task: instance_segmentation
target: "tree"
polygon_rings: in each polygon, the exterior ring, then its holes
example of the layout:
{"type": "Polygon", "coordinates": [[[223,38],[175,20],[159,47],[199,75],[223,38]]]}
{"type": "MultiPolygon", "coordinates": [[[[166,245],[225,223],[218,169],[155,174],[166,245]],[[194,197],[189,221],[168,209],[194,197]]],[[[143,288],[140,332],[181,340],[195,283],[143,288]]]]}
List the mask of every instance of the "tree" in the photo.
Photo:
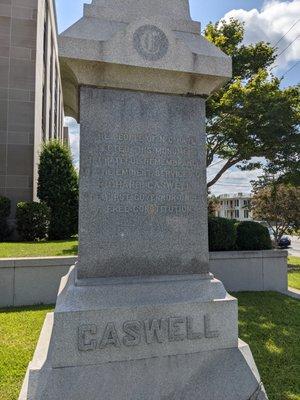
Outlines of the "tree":
{"type": "Polygon", "coordinates": [[[288,234],[300,232],[300,187],[280,183],[273,177],[263,177],[254,187],[254,195],[251,202],[251,206],[254,218],[257,220],[265,221],[273,233],[276,244],[284,234],[288,234]]]}
{"type": "Polygon", "coordinates": [[[213,195],[209,195],[208,198],[208,212],[209,216],[216,216],[216,213],[219,211],[220,207],[220,202],[219,198],[213,195]]]}
{"type": "Polygon", "coordinates": [[[273,76],[268,72],[276,57],[276,49],[267,43],[261,42],[246,46],[242,44],[245,32],[243,24],[233,19],[227,22],[223,21],[216,24],[208,24],[205,33],[206,38],[217,46],[228,55],[232,57],[233,63],[233,78],[219,91],[207,100],[207,130],[208,138],[207,167],[211,165],[216,157],[224,160],[224,164],[210,181],[208,187],[213,186],[230,167],[237,166],[243,170],[251,170],[263,167],[275,170],[280,159],[280,170],[287,174],[296,169],[297,159],[299,167],[300,141],[299,129],[300,123],[300,87],[298,86],[281,89],[281,80],[273,76]],[[267,164],[260,162],[252,162],[253,157],[265,158],[267,164]]]}
{"type": "Polygon", "coordinates": [[[44,144],[40,158],[38,185],[38,198],[42,201],[51,209],[51,215],[49,231],[49,238],[53,240],[67,239],[78,232],[78,175],[73,165],[71,153],[69,148],[57,141],[51,141],[46,144],[44,144]]]}

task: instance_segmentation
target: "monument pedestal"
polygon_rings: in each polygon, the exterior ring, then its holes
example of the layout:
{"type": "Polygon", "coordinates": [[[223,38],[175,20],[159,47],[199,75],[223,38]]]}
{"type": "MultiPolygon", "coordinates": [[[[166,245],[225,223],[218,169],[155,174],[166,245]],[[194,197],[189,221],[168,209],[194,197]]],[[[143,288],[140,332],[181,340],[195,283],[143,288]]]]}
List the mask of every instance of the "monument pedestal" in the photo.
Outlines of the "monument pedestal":
{"type": "Polygon", "coordinates": [[[19,400],[100,400],[158,400],[162,399],[199,400],[262,400],[267,398],[249,348],[246,344],[238,340],[237,315],[237,301],[226,292],[221,282],[210,276],[167,276],[140,278],[118,278],[76,281],[76,272],[74,267],[62,281],[55,312],[47,316],[33,361],[30,365],[19,400]]]}

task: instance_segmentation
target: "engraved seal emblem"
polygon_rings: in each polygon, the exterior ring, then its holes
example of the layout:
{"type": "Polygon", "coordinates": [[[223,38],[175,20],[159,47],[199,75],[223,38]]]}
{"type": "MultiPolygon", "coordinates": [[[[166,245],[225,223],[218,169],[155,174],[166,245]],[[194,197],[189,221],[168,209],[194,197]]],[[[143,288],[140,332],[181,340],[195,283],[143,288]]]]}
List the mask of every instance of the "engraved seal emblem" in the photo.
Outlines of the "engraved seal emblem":
{"type": "Polygon", "coordinates": [[[169,43],[168,39],[166,35],[162,30],[157,27],[153,25],[145,25],[137,29],[133,36],[133,40],[134,46],[138,53],[145,59],[151,61],[157,61],[162,58],[167,54],[169,47],[169,43]]]}

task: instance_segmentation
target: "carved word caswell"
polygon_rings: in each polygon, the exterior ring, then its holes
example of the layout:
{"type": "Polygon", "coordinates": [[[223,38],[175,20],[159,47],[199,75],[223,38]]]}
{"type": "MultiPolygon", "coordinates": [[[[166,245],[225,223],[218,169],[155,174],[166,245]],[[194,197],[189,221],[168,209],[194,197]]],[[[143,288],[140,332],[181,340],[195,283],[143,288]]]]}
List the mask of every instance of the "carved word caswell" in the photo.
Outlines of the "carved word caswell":
{"type": "Polygon", "coordinates": [[[155,319],[140,321],[128,321],[124,322],[122,328],[118,329],[118,324],[111,322],[107,323],[104,329],[100,331],[96,324],[88,324],[80,326],[78,330],[78,350],[84,352],[104,349],[110,346],[117,348],[122,346],[131,347],[138,346],[142,344],[161,344],[169,342],[174,342],[188,340],[197,340],[218,338],[220,335],[219,331],[212,331],[211,324],[209,315],[203,316],[204,328],[202,331],[196,331],[194,324],[194,319],[191,317],[171,317],[159,319],[155,319]]]}

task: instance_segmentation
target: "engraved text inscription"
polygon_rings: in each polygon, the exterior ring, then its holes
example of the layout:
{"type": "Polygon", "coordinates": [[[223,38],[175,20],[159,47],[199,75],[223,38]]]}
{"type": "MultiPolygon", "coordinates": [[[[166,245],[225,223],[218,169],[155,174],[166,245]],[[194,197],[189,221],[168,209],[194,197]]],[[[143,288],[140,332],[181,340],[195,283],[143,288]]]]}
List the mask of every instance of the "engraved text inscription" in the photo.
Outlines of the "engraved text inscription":
{"type": "Polygon", "coordinates": [[[125,321],[121,327],[116,322],[110,322],[106,324],[104,328],[100,329],[94,324],[81,325],[78,330],[78,349],[83,352],[99,350],[111,347],[120,348],[121,346],[130,347],[138,346],[142,344],[150,345],[151,344],[161,344],[169,342],[175,342],[188,340],[190,341],[197,340],[219,338],[220,332],[212,329],[210,316],[206,314],[203,318],[202,328],[196,329],[194,320],[191,316],[185,317],[172,317],[157,319],[150,319],[142,321],[125,321]]]}

